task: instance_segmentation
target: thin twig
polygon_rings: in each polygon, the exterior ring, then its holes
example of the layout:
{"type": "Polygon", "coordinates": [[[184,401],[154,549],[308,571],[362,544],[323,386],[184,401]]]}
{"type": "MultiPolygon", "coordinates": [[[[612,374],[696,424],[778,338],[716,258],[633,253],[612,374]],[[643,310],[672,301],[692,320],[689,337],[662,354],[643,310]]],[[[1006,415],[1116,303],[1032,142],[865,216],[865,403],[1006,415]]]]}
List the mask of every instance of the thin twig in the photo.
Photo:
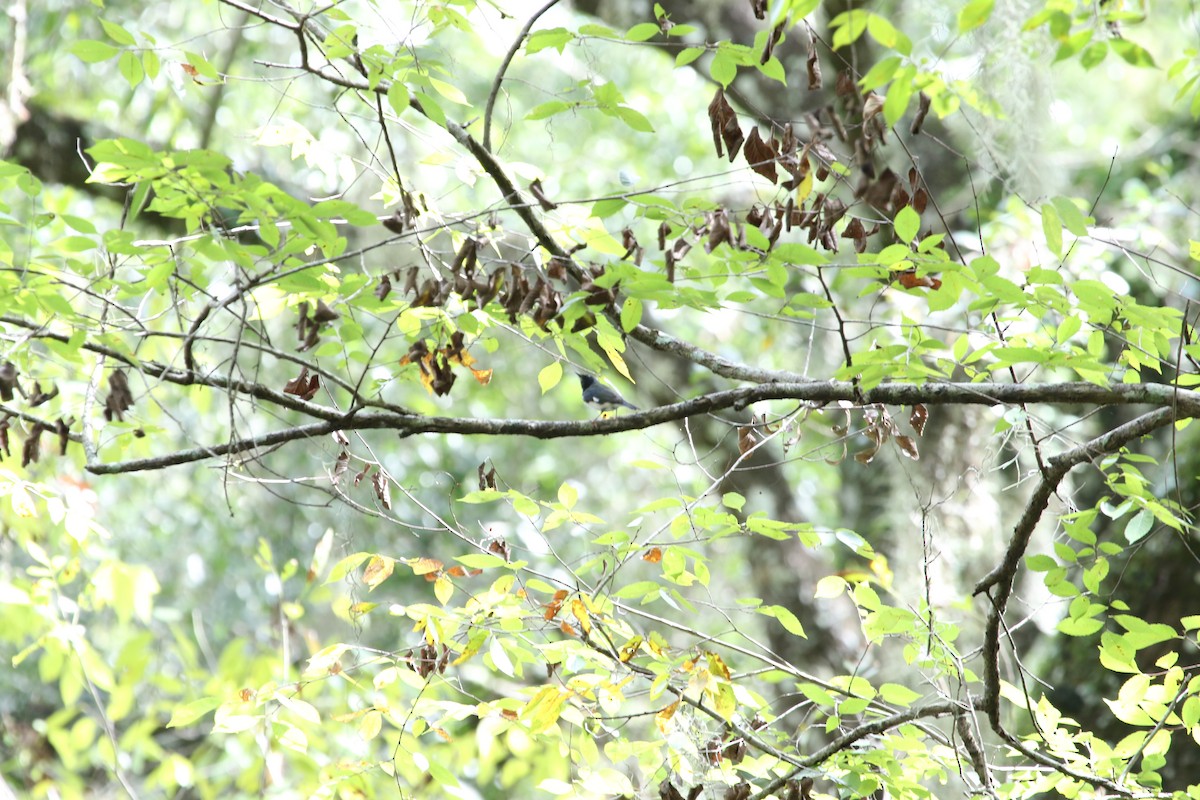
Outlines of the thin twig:
{"type": "Polygon", "coordinates": [[[491,127],[494,105],[506,71],[526,37],[538,19],[551,8],[557,4],[560,0],[549,0],[529,18],[513,42],[506,54],[495,76],[486,104],[483,122],[483,146],[486,150],[491,151],[491,127]]]}

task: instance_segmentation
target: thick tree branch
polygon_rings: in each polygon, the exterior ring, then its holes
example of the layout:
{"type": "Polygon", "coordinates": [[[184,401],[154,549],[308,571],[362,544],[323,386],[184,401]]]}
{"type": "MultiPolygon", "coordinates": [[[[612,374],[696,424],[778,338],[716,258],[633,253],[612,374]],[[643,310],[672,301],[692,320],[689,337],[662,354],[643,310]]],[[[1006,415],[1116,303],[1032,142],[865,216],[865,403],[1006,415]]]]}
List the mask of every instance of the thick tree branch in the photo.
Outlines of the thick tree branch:
{"type": "MultiPolygon", "coordinates": [[[[526,436],[542,439],[594,436],[645,428],[727,408],[741,409],[754,402],[769,400],[795,400],[822,403],[838,400],[854,402],[856,387],[849,383],[773,383],[715,393],[621,417],[579,421],[516,419],[490,419],[425,416],[404,412],[370,411],[343,413],[259,386],[218,376],[202,375],[195,382],[248,393],[324,420],[255,437],[143,459],[112,464],[89,464],[89,470],[98,474],[151,470],[200,460],[210,456],[238,453],[336,431],[389,429],[404,437],[427,433],[496,436],[526,436]]],[[[1095,402],[1142,403],[1148,400],[1129,391],[1134,385],[1124,385],[1107,390],[1090,384],[1037,384],[1025,386],[992,385],[995,396],[988,395],[984,384],[927,384],[920,386],[892,384],[880,386],[866,393],[867,402],[901,405],[924,403],[992,404],[1023,402],[1084,402],[1076,394],[1107,398],[1095,402]]],[[[1116,447],[1143,433],[1130,433],[1116,445],[1121,433],[1137,423],[1131,423],[1058,457],[1072,466],[1116,447]]],[[[1011,568],[1013,575],[1023,549],[1018,537],[1028,535],[1020,525],[1007,557],[998,570],[1011,568]]],[[[1181,415],[1200,416],[1200,398],[1191,396],[1177,406],[1181,415]]],[[[148,370],[149,374],[174,382],[184,383],[184,372],[160,367],[163,371],[148,370]]],[[[1164,408],[1138,419],[1174,419],[1175,409],[1164,408]]],[[[1168,392],[1161,402],[1170,402],[1172,395],[1168,392]]],[[[1051,471],[1059,462],[1051,458],[1051,471]]]]}
{"type": "Polygon", "coordinates": [[[1058,486],[1072,468],[1099,457],[1113,453],[1132,441],[1146,435],[1178,419],[1176,409],[1168,406],[1147,413],[1079,446],[1048,459],[1040,481],[1017,523],[1001,563],[977,584],[974,591],[977,595],[996,588],[995,596],[988,595],[991,605],[986,622],[982,654],[984,661],[984,690],[982,707],[993,731],[1012,747],[1030,759],[1094,786],[1125,796],[1132,794],[1129,790],[1110,780],[1077,771],[1060,761],[1028,746],[1005,729],[1000,718],[1000,677],[999,656],[1002,619],[1013,589],[1015,577],[1032,535],[1058,486]]]}
{"type": "Polygon", "coordinates": [[[838,737],[825,746],[807,756],[799,759],[801,766],[797,766],[784,775],[773,780],[748,799],[751,800],[763,800],[770,795],[778,793],[785,785],[806,770],[818,766],[829,758],[858,741],[869,736],[881,734],[898,726],[918,719],[943,716],[955,713],[959,710],[958,704],[952,701],[943,701],[896,713],[861,724],[838,737]]]}

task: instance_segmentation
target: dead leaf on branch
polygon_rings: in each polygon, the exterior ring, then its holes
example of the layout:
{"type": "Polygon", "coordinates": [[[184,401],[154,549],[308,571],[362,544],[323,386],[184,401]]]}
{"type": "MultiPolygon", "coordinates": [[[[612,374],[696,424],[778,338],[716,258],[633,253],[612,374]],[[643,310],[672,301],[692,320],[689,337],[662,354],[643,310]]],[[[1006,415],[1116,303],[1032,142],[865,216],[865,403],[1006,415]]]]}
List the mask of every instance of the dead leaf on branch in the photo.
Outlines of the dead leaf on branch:
{"type": "Polygon", "coordinates": [[[754,429],[752,425],[738,427],[738,439],[739,453],[743,456],[750,452],[758,442],[754,429]]]}
{"type": "Polygon", "coordinates": [[[778,178],[775,163],[776,153],[773,141],[769,144],[761,138],[757,126],[751,129],[749,137],[746,141],[744,151],[745,158],[753,171],[765,177],[773,183],[778,183],[778,178]]]}
{"type": "Polygon", "coordinates": [[[917,404],[913,406],[909,419],[909,422],[919,437],[922,435],[928,418],[928,409],[922,404],[917,404]]]}
{"type": "Polygon", "coordinates": [[[531,193],[538,202],[543,211],[554,211],[558,206],[547,198],[539,178],[532,181],[529,187],[531,193]]]}
{"type": "Polygon", "coordinates": [[[19,373],[15,365],[10,361],[6,361],[0,367],[0,400],[6,401],[12,401],[14,398],[14,391],[19,392],[24,396],[24,394],[19,385],[18,380],[19,373]]]}
{"type": "Polygon", "coordinates": [[[727,154],[721,150],[723,141],[730,163],[734,161],[741,147],[744,136],[738,124],[737,114],[725,98],[723,89],[718,89],[708,109],[714,144],[718,158],[727,154]]]}
{"type": "Polygon", "coordinates": [[[319,376],[315,375],[309,376],[307,366],[301,370],[300,375],[286,383],[283,389],[285,393],[300,397],[302,400],[309,401],[315,396],[320,386],[319,376]]]}
{"type": "Polygon", "coordinates": [[[336,486],[340,481],[341,477],[348,469],[350,455],[348,451],[342,450],[336,458],[334,468],[331,474],[331,482],[336,486]]]}
{"type": "Polygon", "coordinates": [[[392,285],[391,278],[385,274],[380,278],[379,283],[374,291],[374,296],[381,301],[385,300],[392,291],[392,285]]]}
{"type": "Polygon", "coordinates": [[[931,98],[924,92],[919,92],[919,99],[918,108],[910,128],[911,135],[919,135],[931,106],[931,98]]]}
{"type": "Polygon", "coordinates": [[[392,507],[390,495],[390,483],[386,477],[381,471],[377,471],[372,477],[372,484],[379,502],[386,509],[390,511],[392,507]]]}
{"type": "Polygon", "coordinates": [[[40,457],[40,437],[42,432],[49,429],[43,422],[37,422],[31,427],[24,444],[22,452],[22,460],[21,464],[22,468],[26,467],[38,461],[40,457]]]}
{"type": "Polygon", "coordinates": [[[806,66],[808,78],[808,87],[810,91],[820,90],[823,84],[821,70],[816,45],[816,40],[811,28],[808,29],[809,39],[808,54],[806,62],[806,66]]]}
{"type": "Polygon", "coordinates": [[[108,380],[110,391],[105,403],[104,415],[106,420],[111,422],[115,416],[118,421],[123,421],[123,414],[133,406],[133,398],[125,373],[121,370],[114,370],[109,376],[108,380]]]}
{"type": "Polygon", "coordinates": [[[497,489],[496,472],[494,465],[487,473],[483,470],[487,462],[481,462],[478,466],[478,487],[480,491],[489,489],[493,490],[497,489]]]}
{"type": "Polygon", "coordinates": [[[749,783],[742,781],[735,785],[728,788],[724,793],[723,800],[747,800],[750,796],[751,792],[749,783]]]}
{"type": "Polygon", "coordinates": [[[780,21],[772,30],[769,35],[762,54],[760,58],[760,64],[763,65],[767,64],[771,58],[776,45],[782,41],[785,28],[790,21],[786,19],[780,21]]]}

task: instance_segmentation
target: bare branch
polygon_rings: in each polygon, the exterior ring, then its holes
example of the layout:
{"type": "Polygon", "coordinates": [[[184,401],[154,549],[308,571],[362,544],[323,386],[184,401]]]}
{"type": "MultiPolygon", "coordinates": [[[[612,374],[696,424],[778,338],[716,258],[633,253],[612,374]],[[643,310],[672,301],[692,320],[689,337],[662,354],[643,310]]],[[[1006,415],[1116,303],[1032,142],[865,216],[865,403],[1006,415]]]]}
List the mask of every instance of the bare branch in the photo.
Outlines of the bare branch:
{"type": "Polygon", "coordinates": [[[483,146],[486,150],[491,151],[491,123],[495,101],[501,87],[504,75],[512,60],[537,20],[552,7],[557,4],[560,0],[549,0],[530,17],[513,42],[495,76],[491,90],[487,99],[483,123],[483,146]]]}

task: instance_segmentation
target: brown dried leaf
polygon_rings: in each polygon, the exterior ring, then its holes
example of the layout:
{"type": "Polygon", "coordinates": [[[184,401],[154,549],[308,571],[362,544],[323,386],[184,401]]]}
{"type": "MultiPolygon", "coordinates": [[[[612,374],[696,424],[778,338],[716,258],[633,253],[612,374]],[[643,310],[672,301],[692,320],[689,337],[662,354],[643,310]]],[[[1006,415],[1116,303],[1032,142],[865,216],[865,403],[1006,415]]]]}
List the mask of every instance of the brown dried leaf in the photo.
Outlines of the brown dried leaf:
{"type": "Polygon", "coordinates": [[[669,779],[665,779],[660,783],[659,790],[660,800],[683,800],[683,796],[669,779]]]}
{"type": "Polygon", "coordinates": [[[308,370],[306,366],[297,377],[289,381],[285,384],[283,389],[284,393],[300,397],[302,400],[309,401],[314,397],[318,390],[320,385],[319,376],[316,375],[308,376],[308,370]]]}
{"type": "Polygon", "coordinates": [[[767,40],[762,54],[760,58],[760,64],[764,65],[768,63],[772,57],[775,46],[782,40],[785,26],[789,21],[785,19],[780,21],[772,30],[767,40]]]}
{"type": "Polygon", "coordinates": [[[911,202],[912,208],[920,214],[924,212],[927,206],[928,200],[928,192],[923,188],[918,188],[912,197],[911,202]]]}
{"type": "Polygon", "coordinates": [[[858,97],[859,93],[856,81],[850,69],[839,70],[835,83],[835,91],[838,97],[858,97]]]}
{"type": "Polygon", "coordinates": [[[921,288],[937,289],[941,287],[942,283],[937,277],[926,275],[918,276],[915,270],[898,273],[897,278],[897,282],[906,289],[921,288]]]}
{"type": "Polygon", "coordinates": [[[390,217],[386,218],[382,223],[385,228],[389,231],[396,234],[402,234],[405,229],[405,216],[401,209],[395,209],[390,217]]]}
{"type": "Polygon", "coordinates": [[[121,370],[114,370],[109,376],[108,380],[110,392],[105,402],[104,414],[106,421],[110,421],[114,418],[123,421],[124,412],[130,409],[133,404],[133,398],[125,373],[121,370]]]}
{"type": "Polygon", "coordinates": [[[0,400],[7,401],[12,401],[14,398],[14,390],[20,391],[18,380],[19,373],[15,365],[10,361],[6,361],[0,367],[0,400]]]}
{"type": "Polygon", "coordinates": [[[479,490],[492,489],[497,489],[496,472],[494,466],[485,473],[484,468],[487,462],[481,462],[478,467],[478,480],[479,490]]]}
{"type": "Polygon", "coordinates": [[[915,442],[911,437],[901,434],[896,434],[895,440],[903,455],[913,460],[919,460],[919,452],[915,442]]]}
{"type": "Polygon", "coordinates": [[[747,742],[741,738],[737,738],[727,744],[723,751],[723,756],[727,758],[734,764],[740,764],[744,759],[748,750],[747,742]]]}
{"type": "Polygon", "coordinates": [[[390,483],[382,472],[376,472],[372,477],[372,484],[380,504],[389,511],[392,507],[390,496],[390,483]]]}
{"type": "Polygon", "coordinates": [[[870,447],[855,454],[855,460],[864,465],[871,463],[875,457],[879,450],[879,444],[875,443],[870,447]]]}
{"type": "Polygon", "coordinates": [[[776,153],[773,139],[769,144],[761,138],[757,127],[752,127],[750,137],[746,140],[744,154],[746,159],[752,170],[768,179],[774,183],[778,183],[778,178],[775,163],[776,153]]]}
{"type": "Polygon", "coordinates": [[[720,739],[713,737],[708,740],[701,749],[701,756],[713,766],[717,766],[720,764],[724,747],[723,743],[720,739]]]}
{"type": "Polygon", "coordinates": [[[381,301],[385,300],[392,290],[391,276],[385,275],[380,278],[379,283],[374,291],[374,295],[381,301]]]}
{"type": "Polygon", "coordinates": [[[739,451],[741,455],[745,455],[752,450],[757,442],[757,438],[753,426],[742,426],[738,428],[738,441],[739,451]]]}
{"type": "Polygon", "coordinates": [[[557,208],[557,205],[548,199],[545,194],[539,177],[530,183],[530,191],[538,202],[543,211],[551,211],[557,208]]]}
{"type": "Polygon", "coordinates": [[[885,96],[878,94],[874,92],[870,92],[866,97],[864,102],[863,117],[864,122],[868,122],[882,111],[886,98],[885,96]]]}
{"type": "Polygon", "coordinates": [[[748,783],[744,781],[728,788],[723,795],[723,800],[747,800],[751,793],[750,787],[748,783]]]}
{"type": "Polygon", "coordinates": [[[918,109],[910,127],[910,131],[912,135],[919,135],[931,105],[931,98],[925,93],[920,91],[918,109]]]}
{"type": "Polygon", "coordinates": [[[348,451],[342,450],[336,458],[334,468],[331,477],[331,482],[335,485],[339,483],[342,475],[347,471],[350,457],[348,451]]]}
{"type": "Polygon", "coordinates": [[[340,318],[340,314],[329,306],[322,300],[318,300],[316,307],[313,313],[311,321],[316,324],[320,324],[332,321],[340,318]]]}
{"type": "Polygon", "coordinates": [[[705,246],[706,252],[710,253],[723,242],[733,246],[728,214],[723,207],[708,215],[710,229],[708,239],[705,246]]]}
{"type": "Polygon", "coordinates": [[[810,27],[809,32],[809,41],[808,54],[806,63],[808,78],[808,87],[811,92],[822,88],[823,83],[819,59],[814,36],[810,27]]]}
{"type": "Polygon", "coordinates": [[[739,126],[736,113],[725,97],[723,90],[719,88],[708,108],[714,144],[718,157],[726,154],[721,150],[723,141],[730,163],[734,160],[741,147],[744,137],[739,126]]]}
{"type": "Polygon", "coordinates": [[[48,428],[42,422],[37,422],[31,428],[25,441],[22,452],[22,468],[38,461],[40,457],[40,439],[41,433],[48,428]]]}
{"type": "Polygon", "coordinates": [[[919,437],[922,435],[928,418],[928,409],[922,404],[917,404],[913,406],[909,419],[909,422],[919,437]]]}

